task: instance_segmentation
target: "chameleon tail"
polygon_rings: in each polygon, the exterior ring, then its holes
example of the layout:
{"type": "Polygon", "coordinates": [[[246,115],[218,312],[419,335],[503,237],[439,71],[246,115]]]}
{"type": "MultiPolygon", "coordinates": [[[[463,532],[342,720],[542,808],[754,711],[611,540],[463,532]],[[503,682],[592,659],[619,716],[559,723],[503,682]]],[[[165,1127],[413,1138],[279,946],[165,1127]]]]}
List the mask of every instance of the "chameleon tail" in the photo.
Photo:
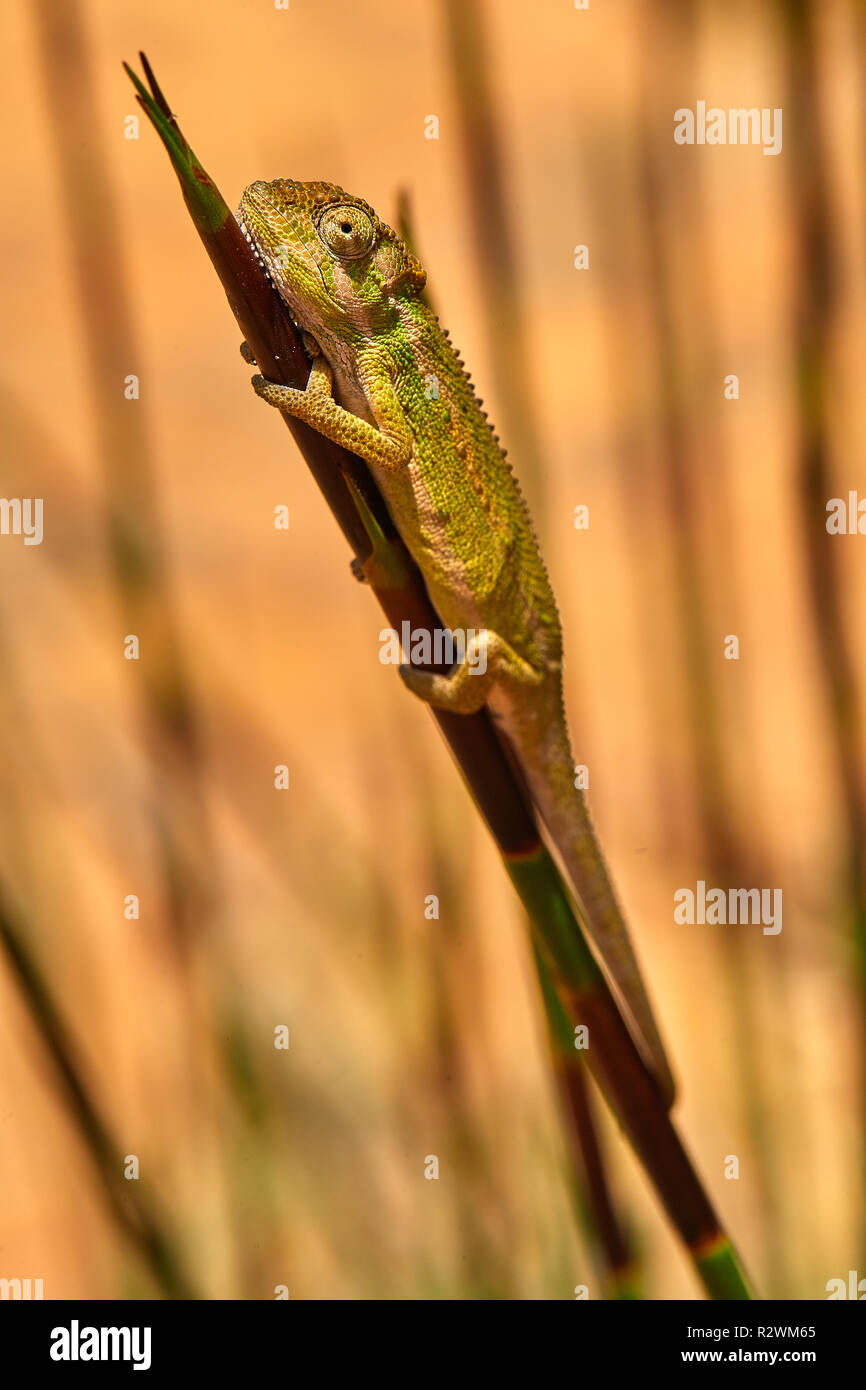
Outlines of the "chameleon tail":
{"type": "Polygon", "coordinates": [[[653,1072],[670,1107],[675,1097],[675,1083],[629,933],[592,822],[584,794],[574,784],[574,760],[558,691],[559,708],[539,721],[537,712],[531,729],[514,728],[514,713],[507,723],[528,780],[531,794],[585,913],[592,940],[631,1026],[630,1030],[649,1069],[653,1072]],[[538,740],[539,726],[546,731],[540,748],[538,740]],[[526,734],[527,754],[523,754],[521,733],[526,734]]]}

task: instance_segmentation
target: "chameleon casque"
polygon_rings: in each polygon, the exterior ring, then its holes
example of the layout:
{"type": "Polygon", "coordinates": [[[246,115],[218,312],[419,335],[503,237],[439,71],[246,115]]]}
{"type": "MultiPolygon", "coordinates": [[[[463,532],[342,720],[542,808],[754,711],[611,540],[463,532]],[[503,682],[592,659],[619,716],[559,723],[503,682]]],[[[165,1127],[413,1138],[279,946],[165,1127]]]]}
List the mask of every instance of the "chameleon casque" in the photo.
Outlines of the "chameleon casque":
{"type": "Polygon", "coordinates": [[[252,378],[260,398],[312,427],[368,462],[402,539],[421,571],[434,606],[448,628],[474,632],[472,656],[443,676],[405,665],[399,669],[408,688],[425,701],[456,713],[472,713],[486,703],[516,755],[535,804],[582,905],[597,952],[624,1007],[636,1042],[669,1101],[673,1098],[674,1083],[632,945],[581,790],[576,788],[562,691],[562,636],[555,600],[519,487],[458,355],[422,295],[427,275],[414,255],[366,202],[328,182],[255,181],[244,192],[236,219],[301,332],[312,364],[306,391],[252,378]]]}

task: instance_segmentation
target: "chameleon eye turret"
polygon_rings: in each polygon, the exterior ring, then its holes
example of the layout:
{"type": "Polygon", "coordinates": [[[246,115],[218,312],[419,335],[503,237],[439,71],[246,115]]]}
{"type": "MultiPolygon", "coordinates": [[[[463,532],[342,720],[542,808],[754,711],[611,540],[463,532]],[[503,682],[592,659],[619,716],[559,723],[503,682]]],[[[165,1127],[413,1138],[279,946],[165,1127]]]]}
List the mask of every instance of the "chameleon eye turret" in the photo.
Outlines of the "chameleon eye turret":
{"type": "Polygon", "coordinates": [[[368,254],[375,242],[375,230],[371,219],[363,209],[350,205],[330,207],[322,214],[317,227],[319,236],[330,253],[340,259],[353,260],[368,254]]]}

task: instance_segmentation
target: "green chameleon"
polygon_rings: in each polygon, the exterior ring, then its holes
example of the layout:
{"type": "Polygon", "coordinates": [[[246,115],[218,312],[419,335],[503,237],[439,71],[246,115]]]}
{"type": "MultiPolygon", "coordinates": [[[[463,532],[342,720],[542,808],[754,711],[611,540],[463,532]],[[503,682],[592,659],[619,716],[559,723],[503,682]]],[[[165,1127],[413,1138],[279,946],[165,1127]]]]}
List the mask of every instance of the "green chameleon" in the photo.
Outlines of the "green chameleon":
{"type": "Polygon", "coordinates": [[[300,331],[312,364],[306,391],[253,377],[253,387],[263,400],[307,424],[368,462],[403,541],[422,572],[432,603],[448,628],[469,633],[465,660],[444,676],[404,665],[399,670],[409,690],[438,708],[469,714],[486,704],[517,756],[534,801],[583,906],[595,946],[626,1011],[635,1039],[668,1099],[673,1098],[674,1084],[627,928],[596,838],[583,793],[576,787],[562,692],[562,636],[555,600],[518,484],[451,342],[422,296],[427,276],[417,259],[368,204],[331,184],[280,180],[252,183],[243,194],[236,219],[300,331]]]}

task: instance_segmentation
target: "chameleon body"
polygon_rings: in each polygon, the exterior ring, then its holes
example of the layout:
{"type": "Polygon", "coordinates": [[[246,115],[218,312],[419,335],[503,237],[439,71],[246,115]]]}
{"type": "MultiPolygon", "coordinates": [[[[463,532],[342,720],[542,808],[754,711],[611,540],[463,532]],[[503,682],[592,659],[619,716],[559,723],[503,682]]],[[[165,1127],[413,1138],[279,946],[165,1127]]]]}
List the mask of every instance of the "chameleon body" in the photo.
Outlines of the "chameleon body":
{"type": "Polygon", "coordinates": [[[634,1038],[668,1098],[673,1096],[672,1077],[629,936],[581,791],[576,788],[562,693],[562,636],[555,600],[519,487],[455,350],[422,295],[427,275],[413,254],[365,202],[329,183],[255,182],[245,190],[236,218],[301,332],[313,364],[305,391],[253,378],[254,389],[267,402],[310,425],[368,462],[403,540],[422,573],[433,604],[447,627],[475,633],[464,661],[444,676],[404,665],[400,672],[412,692],[438,707],[468,714],[487,704],[518,759],[534,801],[581,902],[596,949],[625,1008],[634,1038]]]}

